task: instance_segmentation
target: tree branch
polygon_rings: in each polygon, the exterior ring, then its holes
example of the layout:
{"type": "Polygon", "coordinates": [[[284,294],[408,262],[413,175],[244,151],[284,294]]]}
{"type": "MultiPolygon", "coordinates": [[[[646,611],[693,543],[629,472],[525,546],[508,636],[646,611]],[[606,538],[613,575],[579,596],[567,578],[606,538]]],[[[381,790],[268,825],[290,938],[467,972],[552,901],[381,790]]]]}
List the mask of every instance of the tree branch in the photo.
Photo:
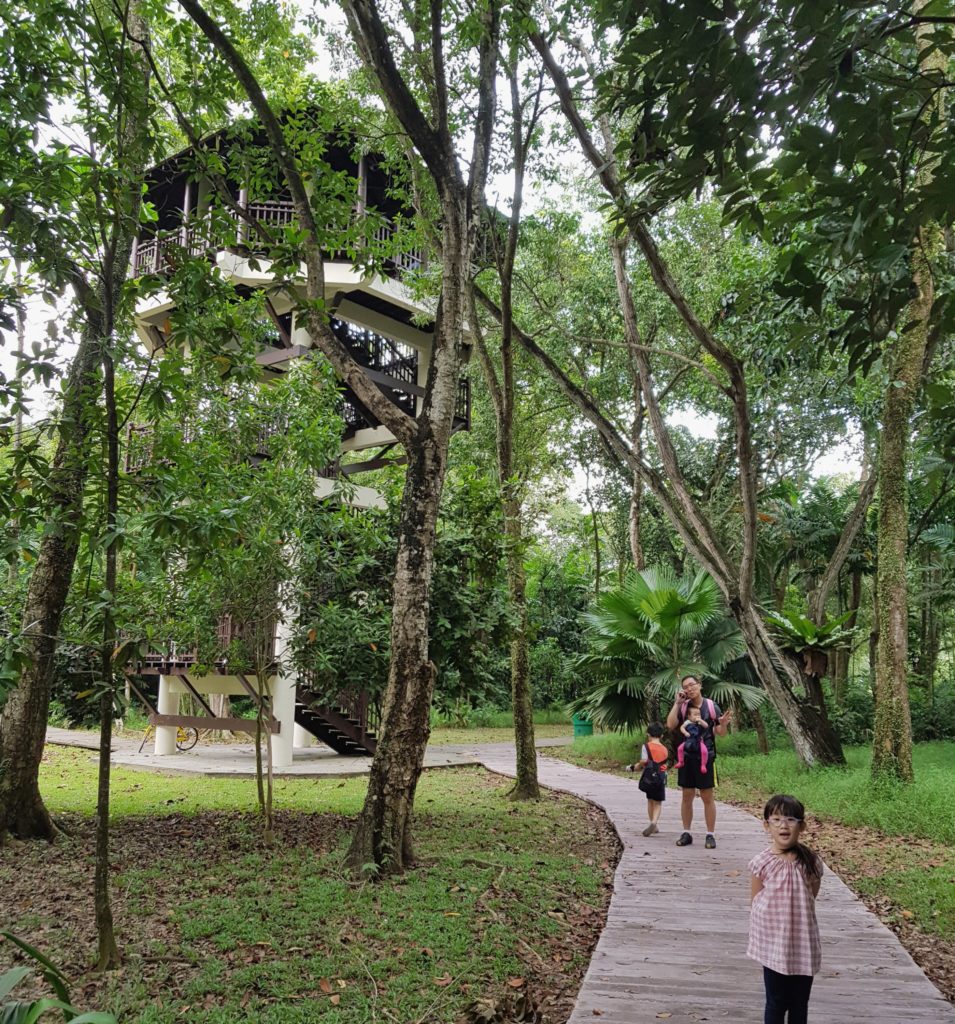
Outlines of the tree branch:
{"type": "Polygon", "coordinates": [[[296,216],[306,235],[304,250],[306,270],[306,302],[303,313],[307,329],[339,376],[355,393],[368,410],[404,444],[412,443],[416,430],[415,420],[396,407],[369,379],[363,369],[329,328],[325,313],[324,268],[321,252],[321,237],[312,212],[305,184],[279,122],[253,73],[237,49],[196,0],[179,0],[182,6],[236,75],[265,131],[270,147],[288,186],[296,216]]]}

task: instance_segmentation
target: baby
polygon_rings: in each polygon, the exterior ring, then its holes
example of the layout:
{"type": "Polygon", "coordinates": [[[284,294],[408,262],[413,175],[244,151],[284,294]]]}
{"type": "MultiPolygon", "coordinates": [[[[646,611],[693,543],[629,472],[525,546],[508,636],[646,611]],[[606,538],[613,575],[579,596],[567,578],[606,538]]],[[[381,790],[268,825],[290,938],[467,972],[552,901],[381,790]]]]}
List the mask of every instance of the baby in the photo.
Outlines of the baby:
{"type": "Polygon", "coordinates": [[[706,744],[702,739],[703,731],[709,727],[707,722],[702,718],[700,709],[690,705],[687,711],[687,718],[680,726],[680,731],[685,740],[677,747],[677,767],[683,767],[687,755],[693,760],[699,760],[701,772],[706,773],[709,755],[706,744]]]}

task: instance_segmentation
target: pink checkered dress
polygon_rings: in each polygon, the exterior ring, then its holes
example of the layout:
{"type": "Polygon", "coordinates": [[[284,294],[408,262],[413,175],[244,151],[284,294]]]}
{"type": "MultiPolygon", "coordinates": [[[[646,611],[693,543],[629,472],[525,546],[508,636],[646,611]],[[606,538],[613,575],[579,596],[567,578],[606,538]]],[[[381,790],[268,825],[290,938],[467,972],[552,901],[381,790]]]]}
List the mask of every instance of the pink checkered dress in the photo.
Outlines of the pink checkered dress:
{"type": "Polygon", "coordinates": [[[762,881],[764,887],[757,893],[752,904],[747,955],[778,974],[811,976],[818,973],[821,963],[821,945],[815,910],[815,900],[805,875],[798,861],[777,855],[772,848],[767,848],[748,863],[751,873],[762,881]]]}

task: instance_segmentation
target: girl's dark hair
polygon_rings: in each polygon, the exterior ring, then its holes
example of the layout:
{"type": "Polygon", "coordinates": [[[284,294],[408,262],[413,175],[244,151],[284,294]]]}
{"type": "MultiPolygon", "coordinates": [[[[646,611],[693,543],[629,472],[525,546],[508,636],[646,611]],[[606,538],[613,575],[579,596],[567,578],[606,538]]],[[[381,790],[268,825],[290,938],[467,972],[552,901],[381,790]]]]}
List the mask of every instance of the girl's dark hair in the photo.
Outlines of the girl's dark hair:
{"type": "Polygon", "coordinates": [[[663,725],[660,722],[656,721],[649,724],[647,730],[648,735],[652,737],[659,737],[663,735],[664,731],[663,725]]]}
{"type": "MultiPolygon", "coordinates": [[[[763,814],[764,820],[768,821],[771,816],[776,815],[795,818],[803,823],[805,816],[805,810],[803,804],[794,796],[783,794],[776,794],[769,798],[764,807],[763,814]]],[[[798,841],[793,849],[807,877],[812,878],[821,876],[821,865],[819,857],[808,847],[798,841]]]]}

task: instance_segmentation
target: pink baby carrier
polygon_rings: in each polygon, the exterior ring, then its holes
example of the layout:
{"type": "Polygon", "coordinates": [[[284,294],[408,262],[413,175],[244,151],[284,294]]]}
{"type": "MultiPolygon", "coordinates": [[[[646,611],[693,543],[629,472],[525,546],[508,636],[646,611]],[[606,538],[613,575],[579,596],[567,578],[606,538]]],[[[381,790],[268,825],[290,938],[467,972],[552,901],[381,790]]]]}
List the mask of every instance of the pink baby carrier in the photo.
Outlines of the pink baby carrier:
{"type": "MultiPolygon", "coordinates": [[[[706,773],[709,759],[708,747],[704,741],[702,734],[694,738],[695,744],[690,747],[691,754],[697,749],[699,753],[701,772],[706,773]]],[[[710,729],[715,727],[717,720],[716,707],[713,701],[705,697],[700,715],[708,721],[710,729]]],[[[683,767],[685,760],[685,750],[687,739],[677,747],[677,767],[683,767]]],[[[689,707],[689,701],[684,701],[680,707],[680,713],[681,723],[686,721],[689,707]]]]}

